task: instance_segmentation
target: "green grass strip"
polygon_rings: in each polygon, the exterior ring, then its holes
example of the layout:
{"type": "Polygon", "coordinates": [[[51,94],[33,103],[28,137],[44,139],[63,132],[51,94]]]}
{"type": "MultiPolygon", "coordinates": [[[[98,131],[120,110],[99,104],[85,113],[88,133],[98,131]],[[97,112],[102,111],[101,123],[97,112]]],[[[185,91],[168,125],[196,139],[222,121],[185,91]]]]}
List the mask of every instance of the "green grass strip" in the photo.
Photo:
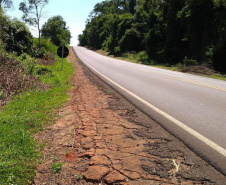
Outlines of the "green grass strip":
{"type": "Polygon", "coordinates": [[[70,87],[68,80],[72,77],[74,69],[72,64],[64,62],[64,67],[63,71],[60,71],[61,66],[60,59],[55,65],[46,67],[53,72],[39,77],[46,84],[50,84],[51,88],[43,92],[36,90],[24,93],[17,96],[3,108],[2,112],[0,112],[0,184],[31,184],[34,177],[39,155],[37,144],[32,137],[34,133],[44,128],[44,125],[52,123],[55,110],[56,109],[62,106],[62,104],[68,100],[68,96],[67,91],[70,87]]]}

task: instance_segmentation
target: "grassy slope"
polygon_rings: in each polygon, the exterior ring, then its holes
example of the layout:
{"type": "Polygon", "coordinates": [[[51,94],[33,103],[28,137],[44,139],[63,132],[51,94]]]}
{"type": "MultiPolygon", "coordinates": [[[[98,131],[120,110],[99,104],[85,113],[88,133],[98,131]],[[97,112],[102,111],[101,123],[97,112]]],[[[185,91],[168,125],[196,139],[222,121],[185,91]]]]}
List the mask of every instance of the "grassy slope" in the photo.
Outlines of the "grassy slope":
{"type": "Polygon", "coordinates": [[[38,152],[39,148],[32,138],[32,134],[39,130],[44,128],[44,125],[52,123],[54,114],[54,110],[62,106],[62,103],[66,102],[68,98],[67,91],[69,87],[68,81],[73,73],[73,65],[65,62],[63,71],[60,71],[61,63],[59,59],[56,65],[46,67],[52,71],[52,74],[47,74],[39,77],[43,82],[51,85],[51,88],[44,92],[40,92],[37,90],[24,93],[16,97],[9,103],[5,106],[0,114],[0,184],[26,184],[31,183],[35,173],[35,169],[39,153],[38,152]]]}

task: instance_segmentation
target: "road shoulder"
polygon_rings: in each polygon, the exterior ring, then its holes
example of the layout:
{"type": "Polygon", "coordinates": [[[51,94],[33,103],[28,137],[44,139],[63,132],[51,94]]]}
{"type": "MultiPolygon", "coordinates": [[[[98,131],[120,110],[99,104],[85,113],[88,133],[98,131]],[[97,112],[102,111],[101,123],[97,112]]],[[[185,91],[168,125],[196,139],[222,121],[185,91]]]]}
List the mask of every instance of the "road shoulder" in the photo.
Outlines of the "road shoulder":
{"type": "Polygon", "coordinates": [[[56,123],[37,135],[36,138],[40,143],[46,143],[43,152],[43,162],[38,166],[35,184],[111,184],[115,183],[120,184],[224,184],[226,178],[197,156],[191,151],[181,142],[167,132],[150,118],[135,107],[119,94],[112,89],[97,77],[79,62],[74,53],[71,57],[74,62],[76,67],[74,76],[71,82],[75,88],[69,92],[70,98],[68,102],[63,108],[59,110],[60,118],[56,119],[56,123]],[[57,173],[53,173],[52,169],[54,164],[62,164],[62,169],[57,173]]]}

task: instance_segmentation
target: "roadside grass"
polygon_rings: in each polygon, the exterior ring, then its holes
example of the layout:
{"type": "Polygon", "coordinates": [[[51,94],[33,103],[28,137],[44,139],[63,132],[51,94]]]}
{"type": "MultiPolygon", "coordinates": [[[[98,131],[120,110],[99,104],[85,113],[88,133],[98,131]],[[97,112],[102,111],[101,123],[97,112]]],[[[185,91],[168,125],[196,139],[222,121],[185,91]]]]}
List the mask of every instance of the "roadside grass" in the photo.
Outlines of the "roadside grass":
{"type": "MultiPolygon", "coordinates": [[[[50,40],[51,39],[41,38],[40,41],[40,46],[45,48],[47,51],[51,51],[51,52],[55,54],[53,55],[57,55],[57,46],[53,44],[52,43],[50,40]]],[[[33,45],[37,47],[38,47],[39,43],[39,42],[38,38],[33,38],[33,45]]]]}
{"type": "MultiPolygon", "coordinates": [[[[226,75],[222,75],[222,74],[212,74],[212,75],[208,75],[208,76],[206,75],[206,77],[214,78],[214,79],[226,80],[226,75]]],[[[204,75],[205,76],[205,75],[204,75]]]]}
{"type": "Polygon", "coordinates": [[[0,113],[0,184],[31,184],[35,175],[35,171],[40,155],[39,151],[44,147],[38,146],[32,137],[36,132],[45,129],[45,125],[53,123],[53,117],[56,116],[55,109],[59,108],[63,103],[67,101],[68,97],[67,91],[70,87],[68,80],[72,77],[74,69],[72,64],[64,61],[64,68],[61,72],[61,63],[60,59],[54,65],[44,66],[52,72],[40,76],[40,79],[46,84],[48,84],[52,87],[47,90],[42,92],[38,90],[31,91],[31,90],[16,96],[4,107],[0,113]]]}
{"type": "Polygon", "coordinates": [[[51,172],[54,174],[60,173],[62,171],[63,163],[60,162],[56,163],[58,162],[54,162],[51,166],[51,172]]]}
{"type": "Polygon", "coordinates": [[[99,54],[114,58],[121,60],[129,61],[130,62],[137,63],[141,64],[141,63],[138,58],[136,53],[124,53],[119,56],[112,55],[108,52],[103,50],[96,50],[95,52],[99,53],[99,54]]]}
{"type": "MultiPolygon", "coordinates": [[[[175,71],[187,73],[193,74],[216,79],[225,80],[226,80],[226,74],[221,74],[217,72],[212,72],[212,70],[206,69],[197,71],[197,72],[190,70],[184,71],[184,69],[183,65],[179,63],[174,65],[170,65],[166,63],[158,64],[154,63],[156,62],[152,62],[149,64],[145,64],[143,65],[148,65],[154,67],[170,70],[175,71]],[[208,71],[205,71],[206,70],[208,71]]],[[[102,55],[126,61],[135,63],[142,64],[141,60],[140,62],[139,54],[135,53],[124,53],[120,54],[120,56],[111,55],[109,52],[102,50],[98,50],[94,51],[102,55]]],[[[197,66],[198,69],[201,66],[197,66]]],[[[189,66],[186,67],[189,68],[189,66]]]]}

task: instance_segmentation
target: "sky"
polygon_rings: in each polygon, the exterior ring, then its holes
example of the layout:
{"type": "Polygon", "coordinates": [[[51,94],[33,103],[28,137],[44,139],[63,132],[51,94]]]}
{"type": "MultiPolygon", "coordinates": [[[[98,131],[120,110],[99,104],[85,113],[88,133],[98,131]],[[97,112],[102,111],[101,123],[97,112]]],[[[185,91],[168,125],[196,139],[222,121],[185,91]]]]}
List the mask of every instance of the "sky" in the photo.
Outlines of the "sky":
{"type": "MultiPolygon", "coordinates": [[[[72,37],[70,45],[75,47],[78,43],[78,35],[82,33],[82,32],[85,28],[85,23],[88,17],[88,16],[93,9],[96,3],[104,1],[102,0],[49,0],[49,5],[48,3],[45,9],[47,12],[47,16],[41,20],[41,25],[42,25],[50,18],[57,15],[61,15],[65,21],[71,32],[72,37]]],[[[23,14],[19,9],[19,4],[24,0],[13,0],[13,4],[14,8],[11,10],[7,10],[7,15],[8,15],[12,18],[16,17],[20,20],[23,20],[21,18],[23,14]]],[[[28,26],[34,37],[38,37],[38,32],[36,28],[32,27],[34,28],[28,26]]]]}

